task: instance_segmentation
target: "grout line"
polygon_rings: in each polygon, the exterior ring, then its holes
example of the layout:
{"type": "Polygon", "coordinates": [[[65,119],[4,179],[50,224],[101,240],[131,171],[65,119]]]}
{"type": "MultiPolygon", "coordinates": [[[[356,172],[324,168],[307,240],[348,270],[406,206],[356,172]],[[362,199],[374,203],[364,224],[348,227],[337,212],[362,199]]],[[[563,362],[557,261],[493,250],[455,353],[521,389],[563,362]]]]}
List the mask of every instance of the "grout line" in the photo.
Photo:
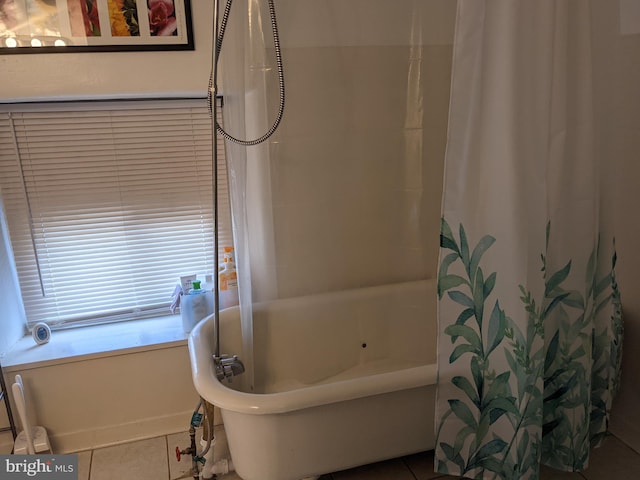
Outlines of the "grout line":
{"type": "Polygon", "coordinates": [[[409,465],[406,461],[406,457],[401,457],[401,462],[410,473],[412,476],[414,480],[418,480],[417,476],[416,475],[413,471],[409,465]]]}
{"type": "Polygon", "coordinates": [[[610,435],[634,452],[636,455],[640,456],[640,452],[639,452],[634,448],[615,434],[611,433],[610,435]]]}
{"type": "Polygon", "coordinates": [[[94,453],[94,449],[93,448],[90,452],[89,466],[89,470],[87,480],[91,480],[92,472],[93,457],[94,453]]]}
{"type": "Polygon", "coordinates": [[[167,480],[171,480],[171,474],[169,456],[169,452],[168,435],[164,435],[165,443],[165,450],[166,458],[167,476],[167,480]]]}
{"type": "MultiPolygon", "coordinates": [[[[171,470],[169,456],[169,443],[168,434],[166,435],[161,435],[165,441],[165,452],[167,475],[167,479],[171,480],[171,470]]],[[[91,449],[90,451],[88,475],[88,480],[91,480],[93,472],[93,457],[96,449],[91,449]]],[[[410,466],[406,461],[405,457],[401,457],[400,460],[403,465],[412,476],[414,480],[419,480],[415,473],[410,466]]],[[[638,452],[617,436],[613,434],[609,435],[613,437],[633,452],[634,455],[640,456],[638,452]]],[[[333,475],[329,473],[322,476],[322,480],[334,480],[333,475]]],[[[440,480],[445,479],[447,475],[442,474],[432,478],[432,480],[440,480]]],[[[576,472],[579,478],[586,480],[590,480],[585,476],[583,472],[576,472]]]]}

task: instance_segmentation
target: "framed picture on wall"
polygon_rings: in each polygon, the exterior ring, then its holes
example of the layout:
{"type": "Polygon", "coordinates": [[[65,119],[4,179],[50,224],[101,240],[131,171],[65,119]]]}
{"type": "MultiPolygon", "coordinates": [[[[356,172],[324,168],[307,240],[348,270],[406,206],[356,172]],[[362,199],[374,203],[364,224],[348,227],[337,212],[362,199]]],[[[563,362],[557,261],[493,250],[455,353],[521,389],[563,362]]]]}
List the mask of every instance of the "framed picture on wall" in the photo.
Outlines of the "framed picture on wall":
{"type": "Polygon", "coordinates": [[[53,53],[109,51],[194,50],[190,0],[0,0],[0,54],[53,53]]]}

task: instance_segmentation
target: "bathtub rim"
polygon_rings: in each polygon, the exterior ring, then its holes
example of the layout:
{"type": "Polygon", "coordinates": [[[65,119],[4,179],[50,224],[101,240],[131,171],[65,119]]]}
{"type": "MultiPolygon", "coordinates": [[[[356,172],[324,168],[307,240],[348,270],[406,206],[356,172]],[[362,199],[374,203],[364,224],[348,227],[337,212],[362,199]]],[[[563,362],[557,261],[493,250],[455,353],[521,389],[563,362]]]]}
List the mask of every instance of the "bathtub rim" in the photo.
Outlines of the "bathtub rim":
{"type": "MultiPolygon", "coordinates": [[[[437,375],[436,364],[430,364],[345,380],[311,386],[283,392],[262,394],[241,392],[227,387],[216,378],[212,357],[212,342],[214,325],[213,314],[199,322],[190,333],[188,339],[188,347],[194,387],[202,398],[222,409],[247,414],[280,414],[333,403],[402,390],[436,385],[437,375]]],[[[221,320],[233,310],[239,307],[220,311],[221,320]]]]}

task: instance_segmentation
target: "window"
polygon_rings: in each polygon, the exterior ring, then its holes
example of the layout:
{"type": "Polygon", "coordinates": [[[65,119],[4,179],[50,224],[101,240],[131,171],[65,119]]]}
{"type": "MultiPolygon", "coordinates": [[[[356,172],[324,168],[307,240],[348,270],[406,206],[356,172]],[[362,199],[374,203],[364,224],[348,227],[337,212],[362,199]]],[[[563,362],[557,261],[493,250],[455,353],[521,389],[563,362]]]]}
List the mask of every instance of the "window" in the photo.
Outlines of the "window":
{"type": "MultiPolygon", "coordinates": [[[[172,292],[181,275],[215,273],[213,263],[212,130],[205,99],[199,100],[174,100],[66,103],[33,105],[4,105],[0,111],[0,186],[29,325],[42,321],[57,327],[142,318],[167,314],[172,292]]],[[[231,225],[223,141],[218,143],[220,248],[232,244],[231,225]]]]}

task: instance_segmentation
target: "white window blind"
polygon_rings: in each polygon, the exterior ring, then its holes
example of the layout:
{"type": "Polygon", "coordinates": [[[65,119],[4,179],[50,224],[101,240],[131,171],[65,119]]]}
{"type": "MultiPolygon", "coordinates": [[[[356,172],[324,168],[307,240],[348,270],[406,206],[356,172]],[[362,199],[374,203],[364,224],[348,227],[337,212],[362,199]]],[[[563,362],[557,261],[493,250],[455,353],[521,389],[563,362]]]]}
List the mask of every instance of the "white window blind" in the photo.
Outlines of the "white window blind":
{"type": "MultiPolygon", "coordinates": [[[[29,324],[44,321],[55,327],[142,318],[167,314],[172,292],[180,275],[216,273],[213,263],[212,130],[205,100],[157,100],[147,101],[6,106],[0,113],[0,186],[29,324]]],[[[220,140],[218,147],[220,246],[233,245],[224,150],[224,143],[220,140]]]]}

